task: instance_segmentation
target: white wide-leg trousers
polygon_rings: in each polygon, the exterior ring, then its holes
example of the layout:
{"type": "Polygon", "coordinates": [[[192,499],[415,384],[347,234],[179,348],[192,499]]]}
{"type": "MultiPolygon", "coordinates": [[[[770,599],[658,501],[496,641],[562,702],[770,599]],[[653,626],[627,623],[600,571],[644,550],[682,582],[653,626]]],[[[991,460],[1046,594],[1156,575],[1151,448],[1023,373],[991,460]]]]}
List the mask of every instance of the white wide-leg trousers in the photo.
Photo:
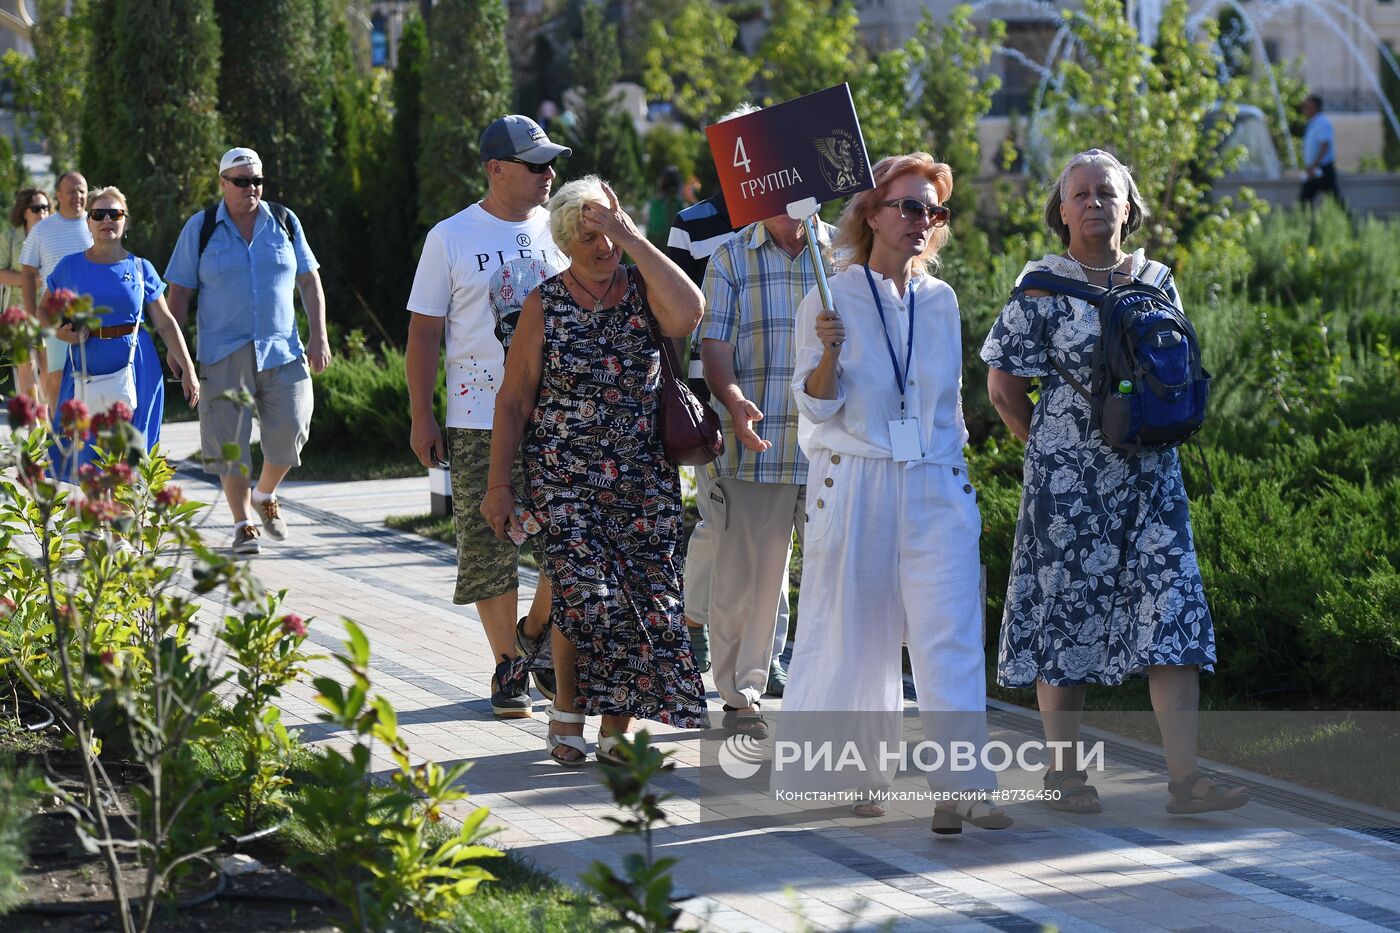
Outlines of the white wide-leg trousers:
{"type": "MultiPolygon", "coordinates": [[[[979,752],[986,742],[986,702],[979,550],[981,518],[965,469],[929,464],[912,465],[818,450],[810,457],[800,619],[777,738],[794,736],[819,720],[812,713],[898,713],[903,708],[901,646],[907,645],[927,742],[974,742],[979,752]]],[[[996,787],[991,771],[981,767],[928,774],[933,790],[978,790],[996,787]]],[[[850,717],[897,724],[898,717],[850,717]]],[[[843,717],[826,717],[835,726],[843,717]]]]}

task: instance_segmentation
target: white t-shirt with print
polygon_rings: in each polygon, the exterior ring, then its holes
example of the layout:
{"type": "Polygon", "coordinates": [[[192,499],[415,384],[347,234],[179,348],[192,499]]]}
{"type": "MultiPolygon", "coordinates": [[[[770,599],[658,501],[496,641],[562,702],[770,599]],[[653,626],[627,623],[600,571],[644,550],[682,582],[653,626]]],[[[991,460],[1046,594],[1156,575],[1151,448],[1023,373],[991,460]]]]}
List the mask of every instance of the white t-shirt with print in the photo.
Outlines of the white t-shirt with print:
{"type": "Polygon", "coordinates": [[[32,229],[21,250],[20,259],[22,264],[34,267],[38,270],[38,292],[43,293],[44,284],[59,262],[68,255],[86,250],[94,244],[85,214],[73,220],[55,212],[40,222],[32,229]]]}
{"type": "Polygon", "coordinates": [[[526,221],[514,222],[495,217],[477,203],[438,223],[427,235],[407,306],[411,312],[446,318],[445,330],[448,398],[447,427],[491,429],[496,394],[503,377],[504,351],[494,332],[495,320],[488,295],[492,275],[509,260],[535,257],[562,271],[570,261],[555,245],[549,231],[549,213],[538,207],[526,221]]]}

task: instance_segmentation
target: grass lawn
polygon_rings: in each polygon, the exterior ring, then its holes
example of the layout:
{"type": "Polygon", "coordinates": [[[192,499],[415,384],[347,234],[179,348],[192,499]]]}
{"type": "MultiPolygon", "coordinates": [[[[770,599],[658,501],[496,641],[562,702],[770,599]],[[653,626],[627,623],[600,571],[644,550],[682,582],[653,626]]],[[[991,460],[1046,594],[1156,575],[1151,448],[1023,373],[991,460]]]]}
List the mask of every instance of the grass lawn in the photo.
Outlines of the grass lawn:
{"type": "Polygon", "coordinates": [[[437,517],[427,513],[411,515],[394,515],[385,518],[385,524],[394,529],[449,544],[456,545],[452,517],[437,517]]]}
{"type": "Polygon", "coordinates": [[[481,885],[476,894],[462,900],[449,928],[487,933],[532,933],[545,930],[566,933],[592,933],[619,919],[615,912],[601,906],[593,897],[558,881],[552,876],[537,869],[522,859],[507,854],[506,858],[489,860],[483,864],[499,880],[481,885]]]}
{"type": "MultiPolygon", "coordinates": [[[[392,528],[455,546],[456,542],[455,533],[451,517],[437,517],[430,514],[387,516],[384,523],[392,528]]],[[[521,549],[519,559],[521,564],[532,569],[539,569],[538,561],[531,547],[527,546],[521,549]]]]}

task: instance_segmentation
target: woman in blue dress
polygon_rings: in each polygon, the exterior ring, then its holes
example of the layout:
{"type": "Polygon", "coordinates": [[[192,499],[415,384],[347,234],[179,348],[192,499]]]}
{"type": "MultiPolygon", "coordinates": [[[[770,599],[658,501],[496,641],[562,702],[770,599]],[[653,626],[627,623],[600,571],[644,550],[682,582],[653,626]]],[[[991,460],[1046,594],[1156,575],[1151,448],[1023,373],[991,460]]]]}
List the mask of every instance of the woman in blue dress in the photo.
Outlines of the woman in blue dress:
{"type": "MultiPolygon", "coordinates": [[[[1089,404],[1056,372],[1052,360],[1087,384],[1099,325],[1097,309],[1080,299],[1030,290],[1016,293],[1001,312],[983,346],[980,357],[989,364],[988,395],[1011,432],[1026,443],[1023,490],[1000,640],[998,680],[1005,687],[1035,686],[1048,741],[1076,742],[1087,684],[1117,685],[1130,676],[1146,676],[1166,752],[1172,813],[1194,813],[1235,808],[1249,800],[1242,788],[1227,790],[1196,769],[1199,672],[1212,670],[1216,657],[1213,628],[1194,547],[1186,493],[1176,450],[1125,454],[1110,447],[1091,420],[1089,404]],[[1032,379],[1040,379],[1040,399],[1033,407],[1028,393],[1032,379]]],[[[1136,278],[1155,284],[1177,298],[1170,270],[1138,252],[1125,253],[1121,241],[1140,226],[1148,213],[1130,173],[1112,154],[1096,149],[1073,156],[1050,191],[1044,218],[1065,249],[1026,265],[1106,287],[1136,278]]],[[[1101,803],[1085,772],[1059,762],[1044,778],[1053,808],[1078,813],[1099,813],[1101,803]]]]}
{"type": "MultiPolygon", "coordinates": [[[[58,402],[53,413],[55,434],[59,433],[62,404],[75,397],[75,374],[95,376],[113,373],[133,365],[137,398],[132,423],[143,435],[148,452],[159,441],[164,399],[163,378],[156,347],[149,333],[141,328],[143,309],[167,347],[167,364],[180,383],[191,408],[198,404],[199,388],[197,373],[182,334],[164,302],[164,283],[150,261],[130,255],[122,245],[129,220],[126,198],[116,187],[105,187],[89,194],[87,222],[95,244],[60,261],[45,283],[50,296],[63,289],[92,297],[94,308],[105,309],[100,328],[92,332],[63,323],[55,334],[69,345],[58,402]]],[[[97,452],[92,445],[56,445],[52,455],[55,476],[71,481],[82,464],[95,461],[97,452]]]]}

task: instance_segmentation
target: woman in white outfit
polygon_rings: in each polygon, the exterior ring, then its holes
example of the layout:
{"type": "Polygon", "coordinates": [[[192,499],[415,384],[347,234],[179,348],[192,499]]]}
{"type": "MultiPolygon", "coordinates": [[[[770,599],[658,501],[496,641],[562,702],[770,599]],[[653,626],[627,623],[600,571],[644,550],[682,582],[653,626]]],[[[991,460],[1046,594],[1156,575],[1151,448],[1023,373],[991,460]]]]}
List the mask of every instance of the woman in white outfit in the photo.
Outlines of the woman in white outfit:
{"type": "MultiPolygon", "coordinates": [[[[882,740],[894,744],[902,702],[901,647],[907,642],[926,739],[947,750],[952,741],[969,741],[980,751],[986,742],[985,685],[979,554],[980,516],[962,452],[967,437],[960,403],[961,335],[958,302],[952,288],[929,272],[947,239],[952,169],[923,152],[882,159],[874,168],[875,189],[853,196],[841,216],[836,273],[829,282],[835,311],[822,309],[819,290],[807,294],[798,313],[796,369],[792,385],[801,419],[800,437],[810,463],[799,632],[778,732],[781,740],[838,722],[860,733],[856,744],[871,748],[872,721],[882,740]]],[[[933,791],[962,792],[957,800],[936,805],[934,832],[958,833],[963,822],[997,830],[1012,820],[985,798],[996,780],[981,764],[970,770],[940,770],[927,775],[933,791]]],[[[879,804],[857,805],[860,816],[882,815],[879,804]]],[[[792,777],[809,788],[813,774],[792,777]]]]}

